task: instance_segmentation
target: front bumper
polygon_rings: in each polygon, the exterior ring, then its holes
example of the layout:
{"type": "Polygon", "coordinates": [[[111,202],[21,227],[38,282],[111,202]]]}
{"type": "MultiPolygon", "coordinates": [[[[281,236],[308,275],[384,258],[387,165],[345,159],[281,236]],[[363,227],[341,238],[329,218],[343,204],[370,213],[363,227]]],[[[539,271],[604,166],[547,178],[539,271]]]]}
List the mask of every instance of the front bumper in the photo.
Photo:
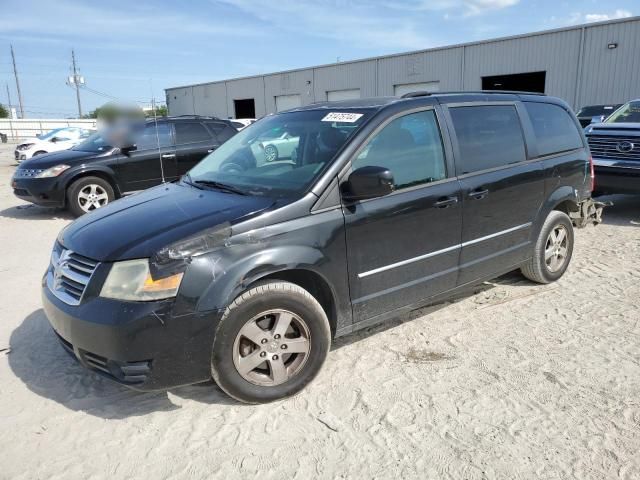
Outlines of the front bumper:
{"type": "Polygon", "coordinates": [[[600,193],[605,193],[640,194],[640,162],[636,161],[624,161],[600,159],[594,158],[595,186],[595,190],[600,193]]]}
{"type": "Polygon", "coordinates": [[[42,300],[46,316],[65,349],[85,367],[97,373],[136,390],[162,390],[178,386],[206,381],[211,378],[210,361],[215,329],[220,317],[219,312],[174,314],[172,301],[146,302],[126,302],[96,297],[91,298],[76,306],[67,305],[51,293],[43,279],[42,300]]]}
{"type": "Polygon", "coordinates": [[[15,148],[14,153],[15,160],[19,163],[28,159],[32,158],[33,154],[32,150],[20,150],[16,149],[15,148]]]}
{"type": "Polygon", "coordinates": [[[23,200],[39,205],[49,207],[64,207],[65,203],[65,190],[62,184],[60,177],[46,178],[24,178],[14,177],[11,185],[15,196],[23,200]]]}

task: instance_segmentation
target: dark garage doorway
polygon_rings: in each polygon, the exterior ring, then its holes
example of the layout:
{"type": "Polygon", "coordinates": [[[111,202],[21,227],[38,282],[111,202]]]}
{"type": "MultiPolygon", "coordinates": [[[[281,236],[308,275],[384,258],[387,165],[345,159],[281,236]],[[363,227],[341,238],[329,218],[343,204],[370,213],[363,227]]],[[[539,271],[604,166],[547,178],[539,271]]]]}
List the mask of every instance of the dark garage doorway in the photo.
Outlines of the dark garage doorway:
{"type": "Polygon", "coordinates": [[[256,118],[255,111],[255,102],[253,98],[249,99],[235,99],[234,102],[235,118],[239,119],[248,118],[256,118]]]}
{"type": "Polygon", "coordinates": [[[545,87],[546,71],[540,71],[538,72],[523,73],[517,74],[492,76],[482,77],[482,90],[499,90],[522,91],[529,92],[544,93],[545,87]]]}

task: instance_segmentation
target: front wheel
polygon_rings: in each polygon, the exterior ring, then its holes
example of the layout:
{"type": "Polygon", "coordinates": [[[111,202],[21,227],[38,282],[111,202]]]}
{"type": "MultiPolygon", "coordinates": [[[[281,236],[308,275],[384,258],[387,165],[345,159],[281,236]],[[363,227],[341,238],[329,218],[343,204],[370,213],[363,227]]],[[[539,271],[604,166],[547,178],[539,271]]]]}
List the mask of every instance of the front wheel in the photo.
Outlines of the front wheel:
{"type": "Polygon", "coordinates": [[[71,184],[67,191],[67,205],[72,214],[77,217],[94,210],[103,207],[115,199],[114,191],[111,185],[104,179],[97,177],[82,177],[71,184]]]}
{"type": "Polygon", "coordinates": [[[324,311],[316,299],[308,292],[297,285],[287,282],[273,281],[257,285],[235,299],[225,312],[216,331],[212,356],[212,376],[221,389],[237,400],[248,403],[264,403],[295,395],[314,379],[324,363],[331,343],[329,322],[324,311]]]}
{"type": "Polygon", "coordinates": [[[574,232],[572,223],[567,214],[559,211],[552,211],[543,224],[534,248],[533,257],[520,269],[524,276],[535,282],[545,284],[558,280],[564,273],[568,267],[572,254],[574,243],[574,232]]]}

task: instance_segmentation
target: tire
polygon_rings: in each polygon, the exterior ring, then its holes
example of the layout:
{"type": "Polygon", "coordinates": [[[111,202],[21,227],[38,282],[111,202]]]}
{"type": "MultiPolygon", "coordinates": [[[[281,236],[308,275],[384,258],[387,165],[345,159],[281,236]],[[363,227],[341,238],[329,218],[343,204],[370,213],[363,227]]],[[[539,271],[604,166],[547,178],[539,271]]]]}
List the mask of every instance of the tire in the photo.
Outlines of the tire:
{"type": "Polygon", "coordinates": [[[39,155],[49,153],[45,151],[39,151],[35,152],[32,156],[32,158],[39,155]]]}
{"type": "Polygon", "coordinates": [[[279,156],[279,153],[277,148],[272,144],[268,144],[267,146],[266,144],[264,151],[265,161],[268,162],[272,162],[278,160],[279,156]]]}
{"type": "Polygon", "coordinates": [[[213,346],[211,365],[212,377],[221,389],[236,400],[247,403],[266,403],[294,395],[307,386],[316,376],[325,362],[331,343],[330,325],[323,308],[311,294],[297,285],[281,281],[271,281],[254,286],[238,297],[227,307],[216,330],[213,346]],[[287,324],[286,334],[277,334],[287,324]]]}
{"type": "Polygon", "coordinates": [[[572,223],[567,214],[559,211],[552,211],[545,220],[534,247],[533,257],[527,263],[521,267],[522,274],[527,278],[538,283],[547,284],[557,280],[564,274],[571,260],[574,243],[574,232],[572,223]]]}
{"type": "Polygon", "coordinates": [[[73,182],[67,189],[67,208],[76,218],[96,209],[103,207],[114,200],[115,197],[113,188],[107,181],[99,177],[91,176],[83,177],[73,182]]]}

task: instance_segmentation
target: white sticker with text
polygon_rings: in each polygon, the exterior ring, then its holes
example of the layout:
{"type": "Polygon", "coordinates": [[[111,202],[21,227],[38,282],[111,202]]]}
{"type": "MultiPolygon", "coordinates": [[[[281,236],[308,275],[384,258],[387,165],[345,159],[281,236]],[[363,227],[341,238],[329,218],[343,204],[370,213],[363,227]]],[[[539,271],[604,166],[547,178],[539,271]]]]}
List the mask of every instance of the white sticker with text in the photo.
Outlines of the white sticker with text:
{"type": "Polygon", "coordinates": [[[326,122],[338,122],[353,123],[363,116],[363,114],[355,113],[335,112],[331,112],[326,115],[321,121],[326,122]]]}

